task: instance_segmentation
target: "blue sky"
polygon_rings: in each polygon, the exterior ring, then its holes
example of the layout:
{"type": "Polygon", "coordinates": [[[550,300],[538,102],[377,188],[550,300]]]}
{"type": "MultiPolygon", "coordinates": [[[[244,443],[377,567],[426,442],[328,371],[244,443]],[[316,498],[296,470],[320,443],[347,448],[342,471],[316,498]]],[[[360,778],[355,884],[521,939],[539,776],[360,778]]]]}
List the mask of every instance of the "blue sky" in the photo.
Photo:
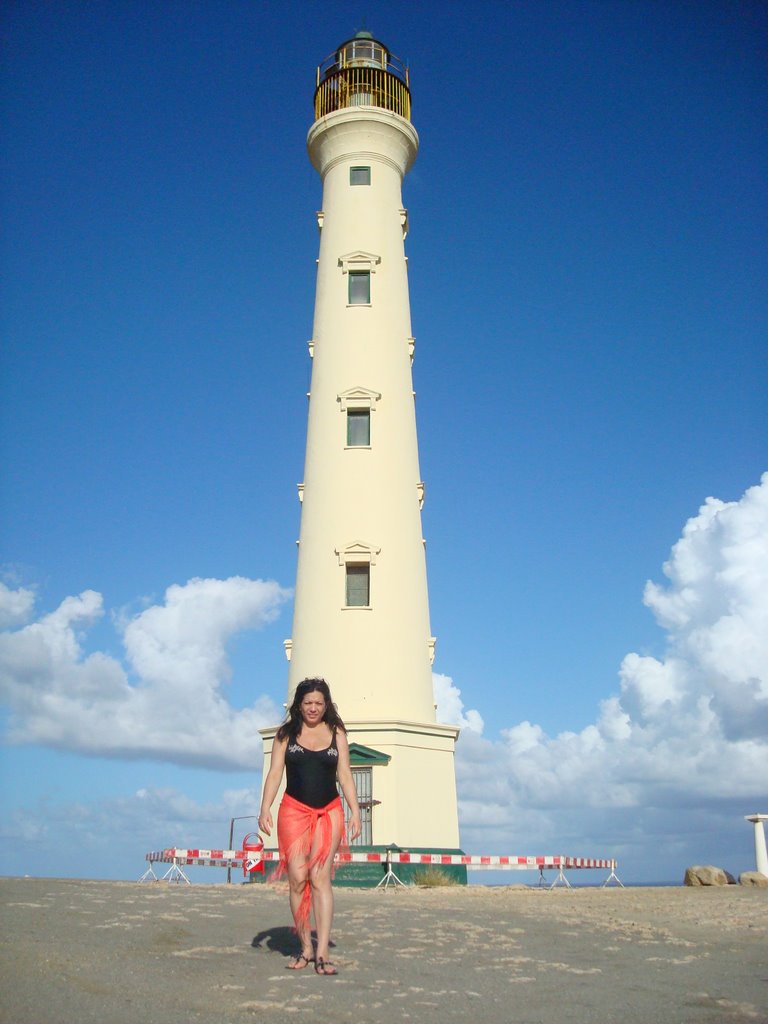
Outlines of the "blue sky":
{"type": "Polygon", "coordinates": [[[256,726],[272,721],[286,695],[283,638],[289,636],[305,432],[320,183],[305,154],[316,65],[363,23],[409,64],[420,153],[405,183],[418,419],[437,686],[443,715],[466,725],[457,749],[462,845],[470,853],[617,855],[627,881],[679,879],[687,863],[712,861],[736,872],[755,866],[750,828],[741,818],[768,802],[768,570],[766,374],[766,7],[758,3],[639,2],[370,4],[358,21],[344,3],[9,4],[3,41],[2,467],[0,562],[5,633],[1,636],[3,872],[130,878],[142,873],[145,850],[170,844],[221,845],[232,815],[255,812],[261,762],[256,726]]]}

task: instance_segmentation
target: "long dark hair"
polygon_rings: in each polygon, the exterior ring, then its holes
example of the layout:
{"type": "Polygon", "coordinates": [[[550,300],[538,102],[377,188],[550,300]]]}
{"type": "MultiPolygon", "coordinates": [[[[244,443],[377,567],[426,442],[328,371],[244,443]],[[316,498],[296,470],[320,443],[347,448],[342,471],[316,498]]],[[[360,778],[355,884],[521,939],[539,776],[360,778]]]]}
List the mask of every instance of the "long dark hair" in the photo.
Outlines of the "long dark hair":
{"type": "Polygon", "coordinates": [[[346,733],[346,728],[333,702],[328,684],[321,678],[306,678],[297,685],[292,702],[288,710],[286,719],[279,728],[276,734],[276,739],[280,741],[284,739],[295,740],[300,732],[303,724],[300,707],[303,700],[308,694],[316,691],[321,693],[324,698],[326,706],[322,720],[333,730],[340,730],[346,733]]]}

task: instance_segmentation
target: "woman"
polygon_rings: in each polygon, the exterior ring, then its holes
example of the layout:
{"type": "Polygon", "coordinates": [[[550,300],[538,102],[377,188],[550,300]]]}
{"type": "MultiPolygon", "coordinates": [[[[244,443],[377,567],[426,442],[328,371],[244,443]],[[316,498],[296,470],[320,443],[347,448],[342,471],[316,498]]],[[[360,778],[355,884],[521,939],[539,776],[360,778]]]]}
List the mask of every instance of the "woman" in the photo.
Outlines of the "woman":
{"type": "Polygon", "coordinates": [[[304,679],[297,687],[286,720],[276,732],[258,820],[259,830],[270,837],[273,826],[271,810],[285,768],[286,788],[278,814],[278,843],[280,858],[276,877],[288,873],[290,904],[302,951],[288,967],[293,970],[303,969],[314,962],[316,974],[333,975],[338,973],[328,954],[333,911],[332,875],[334,858],[344,834],[344,813],[336,785],[338,781],[350,810],[349,840],[360,835],[360,813],[350,765],[346,730],[333,702],[327,683],[321,679],[304,679]],[[314,912],[318,947],[313,950],[310,922],[311,908],[314,912]]]}

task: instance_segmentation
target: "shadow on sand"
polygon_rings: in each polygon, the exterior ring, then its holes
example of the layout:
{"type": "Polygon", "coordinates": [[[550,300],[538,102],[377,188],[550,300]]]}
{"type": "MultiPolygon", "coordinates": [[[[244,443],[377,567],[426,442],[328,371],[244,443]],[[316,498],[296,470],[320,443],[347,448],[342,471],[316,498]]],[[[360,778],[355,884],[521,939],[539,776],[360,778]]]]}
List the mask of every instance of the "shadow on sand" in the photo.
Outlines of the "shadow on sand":
{"type": "MultiPolygon", "coordinates": [[[[300,946],[296,934],[291,926],[277,926],[272,928],[265,929],[254,936],[251,945],[254,949],[265,949],[282,954],[287,957],[295,957],[300,950],[300,946]]],[[[313,943],[316,943],[316,934],[313,929],[312,935],[313,943]]],[[[329,945],[333,949],[335,944],[331,941],[329,945]]]]}

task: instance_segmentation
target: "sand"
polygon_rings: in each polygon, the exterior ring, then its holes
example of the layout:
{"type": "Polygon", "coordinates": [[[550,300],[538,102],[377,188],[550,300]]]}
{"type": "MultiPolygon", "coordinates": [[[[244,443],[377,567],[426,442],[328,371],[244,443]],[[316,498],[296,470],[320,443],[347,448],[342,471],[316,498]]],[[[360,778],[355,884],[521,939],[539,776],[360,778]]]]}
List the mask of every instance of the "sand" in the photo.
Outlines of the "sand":
{"type": "Polygon", "coordinates": [[[410,1021],[426,1024],[460,1021],[527,1024],[711,1024],[768,1021],[768,891],[731,886],[722,888],[535,889],[516,886],[386,890],[337,889],[333,957],[341,973],[334,979],[284,969],[295,948],[285,892],[271,887],[0,878],[2,917],[1,1021],[10,1024],[111,1024],[215,1022],[219,1024],[293,1019],[370,1024],[410,1021]]]}

